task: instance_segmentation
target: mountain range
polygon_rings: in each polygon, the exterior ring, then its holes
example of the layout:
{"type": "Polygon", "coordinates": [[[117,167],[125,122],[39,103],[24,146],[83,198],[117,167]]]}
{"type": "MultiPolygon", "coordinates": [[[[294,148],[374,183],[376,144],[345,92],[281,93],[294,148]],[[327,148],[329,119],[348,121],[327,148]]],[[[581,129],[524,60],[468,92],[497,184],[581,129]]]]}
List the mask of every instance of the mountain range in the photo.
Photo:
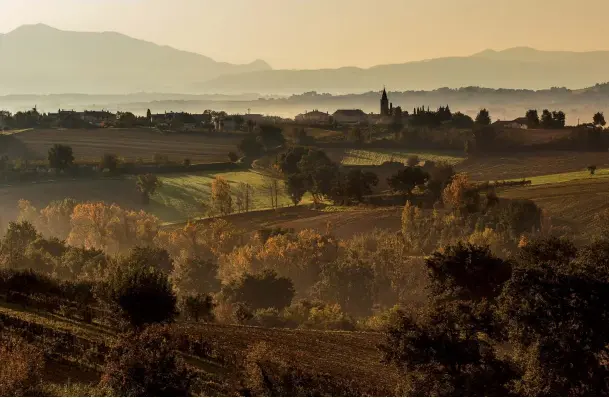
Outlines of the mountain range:
{"type": "Polygon", "coordinates": [[[458,88],[472,86],[519,89],[541,89],[553,87],[585,87],[609,80],[609,51],[582,52],[552,51],[540,51],[532,48],[520,47],[500,51],[486,50],[470,56],[442,58],[367,68],[347,67],[335,69],[303,70],[274,70],[265,61],[257,60],[245,66],[219,62],[199,54],[179,50],[136,39],[114,32],[95,33],[62,31],[45,25],[25,25],[9,33],[0,36],[0,95],[12,93],[78,93],[115,94],[141,92],[217,93],[230,94],[250,93],[271,94],[290,94],[311,91],[338,93],[351,93],[377,90],[384,85],[394,91],[417,90],[430,90],[442,87],[458,88]]]}
{"type": "Polygon", "coordinates": [[[272,69],[265,61],[258,60],[246,65],[237,65],[215,61],[205,56],[132,38],[115,32],[100,33],[64,31],[40,24],[22,26],[4,35],[0,34],[0,94],[17,93],[84,93],[107,94],[147,91],[168,92],[188,92],[193,82],[209,80],[219,76],[272,69]]]}
{"type": "Polygon", "coordinates": [[[197,90],[232,92],[242,91],[266,93],[271,92],[280,94],[294,92],[312,91],[338,93],[359,92],[378,89],[384,85],[395,91],[418,90],[431,90],[443,87],[456,88],[474,86],[492,88],[527,89],[544,89],[554,87],[563,87],[574,88],[591,86],[599,82],[609,81],[609,71],[606,66],[609,62],[609,51],[583,52],[559,52],[541,51],[524,47],[519,47],[500,51],[487,50],[470,56],[460,57],[448,57],[400,64],[380,65],[366,69],[351,67],[336,69],[310,70],[274,70],[250,72],[232,76],[222,76],[197,85],[197,90]]]}

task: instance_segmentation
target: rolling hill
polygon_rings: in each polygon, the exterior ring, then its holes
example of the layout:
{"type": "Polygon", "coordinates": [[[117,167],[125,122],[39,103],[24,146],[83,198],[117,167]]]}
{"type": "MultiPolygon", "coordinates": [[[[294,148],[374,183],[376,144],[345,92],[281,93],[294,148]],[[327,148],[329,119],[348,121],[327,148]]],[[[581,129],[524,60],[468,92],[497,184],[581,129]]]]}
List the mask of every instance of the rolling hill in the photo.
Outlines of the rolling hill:
{"type": "Polygon", "coordinates": [[[258,60],[246,65],[236,65],[218,62],[199,54],[177,50],[173,48],[131,38],[115,32],[77,32],[57,30],[44,24],[22,26],[6,34],[0,34],[0,94],[17,93],[126,93],[142,91],[161,91],[166,92],[185,91],[192,82],[203,81],[227,74],[267,70],[271,67],[263,61],[258,60]]]}

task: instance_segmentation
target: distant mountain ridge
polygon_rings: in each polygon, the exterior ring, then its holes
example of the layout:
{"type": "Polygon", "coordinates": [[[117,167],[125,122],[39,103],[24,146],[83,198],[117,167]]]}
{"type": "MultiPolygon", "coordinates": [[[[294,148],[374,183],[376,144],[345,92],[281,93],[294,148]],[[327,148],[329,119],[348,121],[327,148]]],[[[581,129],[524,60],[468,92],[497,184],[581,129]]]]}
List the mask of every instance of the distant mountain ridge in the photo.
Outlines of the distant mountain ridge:
{"type": "Polygon", "coordinates": [[[187,91],[193,82],[209,80],[224,75],[272,69],[266,62],[258,60],[246,65],[237,65],[215,61],[208,57],[136,39],[114,32],[79,32],[63,31],[43,24],[22,26],[6,34],[0,34],[0,94],[17,93],[59,93],[72,92],[95,93],[127,93],[143,91],[187,91]]]}
{"type": "Polygon", "coordinates": [[[392,91],[431,90],[443,87],[457,88],[471,86],[512,89],[545,89],[551,87],[579,88],[592,86],[598,82],[609,81],[609,51],[574,52],[564,51],[541,51],[527,47],[516,47],[501,51],[485,50],[469,56],[441,58],[397,64],[375,66],[370,68],[346,67],[334,69],[304,70],[273,70],[265,61],[259,60],[243,65],[218,62],[206,56],[132,38],[116,32],[69,32],[40,24],[23,26],[5,34],[0,34],[0,94],[59,94],[63,93],[118,94],[145,92],[166,92],[196,94],[231,94],[252,93],[286,95],[311,91],[345,94],[378,90],[384,85],[392,91]]]}
{"type": "Polygon", "coordinates": [[[516,89],[543,89],[551,87],[564,87],[575,88],[591,86],[597,82],[609,80],[609,69],[605,68],[609,60],[609,51],[576,52],[560,51],[542,51],[526,47],[517,47],[501,51],[487,50],[466,57],[448,57],[400,64],[380,65],[365,69],[354,67],[335,69],[311,70],[279,70],[250,72],[232,76],[224,76],[196,84],[196,91],[253,92],[285,94],[295,92],[312,91],[338,93],[363,92],[370,90],[377,90],[384,85],[393,90],[431,90],[442,87],[455,88],[473,86],[516,89]]]}

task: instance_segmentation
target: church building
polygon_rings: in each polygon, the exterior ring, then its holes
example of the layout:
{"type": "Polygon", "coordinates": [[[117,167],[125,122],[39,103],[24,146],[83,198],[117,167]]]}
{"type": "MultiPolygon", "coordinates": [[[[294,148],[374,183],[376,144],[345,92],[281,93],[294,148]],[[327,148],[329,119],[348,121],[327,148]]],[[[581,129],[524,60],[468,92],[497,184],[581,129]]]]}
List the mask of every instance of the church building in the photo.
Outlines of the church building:
{"type": "Polygon", "coordinates": [[[392,116],[393,112],[393,106],[392,102],[390,105],[385,87],[382,93],[381,104],[380,115],[383,116],[392,116]]]}

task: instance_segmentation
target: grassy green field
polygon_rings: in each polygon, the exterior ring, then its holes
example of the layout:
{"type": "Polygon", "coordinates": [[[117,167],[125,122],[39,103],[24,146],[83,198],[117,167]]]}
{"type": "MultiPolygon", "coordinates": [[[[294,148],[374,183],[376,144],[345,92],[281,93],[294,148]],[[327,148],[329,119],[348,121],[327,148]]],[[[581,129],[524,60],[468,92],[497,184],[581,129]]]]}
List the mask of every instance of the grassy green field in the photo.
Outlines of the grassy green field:
{"type": "Polygon", "coordinates": [[[526,179],[530,179],[533,185],[557,184],[562,183],[578,180],[589,180],[607,178],[609,177],[609,169],[597,169],[594,175],[591,175],[588,170],[553,174],[532,177],[526,179]]]}
{"type": "MultiPolygon", "coordinates": [[[[253,188],[254,192],[253,197],[252,210],[271,208],[271,200],[268,193],[268,189],[265,189],[271,179],[253,171],[239,171],[234,172],[205,173],[168,175],[160,177],[163,184],[153,197],[152,212],[161,219],[176,221],[176,215],[180,214],[182,219],[198,217],[204,217],[206,213],[202,204],[208,204],[211,197],[211,185],[216,176],[220,176],[227,180],[231,187],[233,196],[233,205],[235,198],[235,191],[240,183],[249,183],[253,188]]],[[[281,208],[293,204],[285,191],[282,181],[279,185],[278,203],[281,208]]],[[[302,202],[310,201],[306,196],[302,202]]]]}
{"type": "Polygon", "coordinates": [[[385,162],[394,161],[405,163],[410,156],[417,156],[422,160],[438,162],[442,161],[452,164],[457,164],[463,161],[464,157],[457,153],[453,152],[448,152],[438,151],[434,152],[418,151],[397,151],[388,149],[358,150],[350,149],[344,151],[341,161],[342,165],[380,165],[385,162]]]}

